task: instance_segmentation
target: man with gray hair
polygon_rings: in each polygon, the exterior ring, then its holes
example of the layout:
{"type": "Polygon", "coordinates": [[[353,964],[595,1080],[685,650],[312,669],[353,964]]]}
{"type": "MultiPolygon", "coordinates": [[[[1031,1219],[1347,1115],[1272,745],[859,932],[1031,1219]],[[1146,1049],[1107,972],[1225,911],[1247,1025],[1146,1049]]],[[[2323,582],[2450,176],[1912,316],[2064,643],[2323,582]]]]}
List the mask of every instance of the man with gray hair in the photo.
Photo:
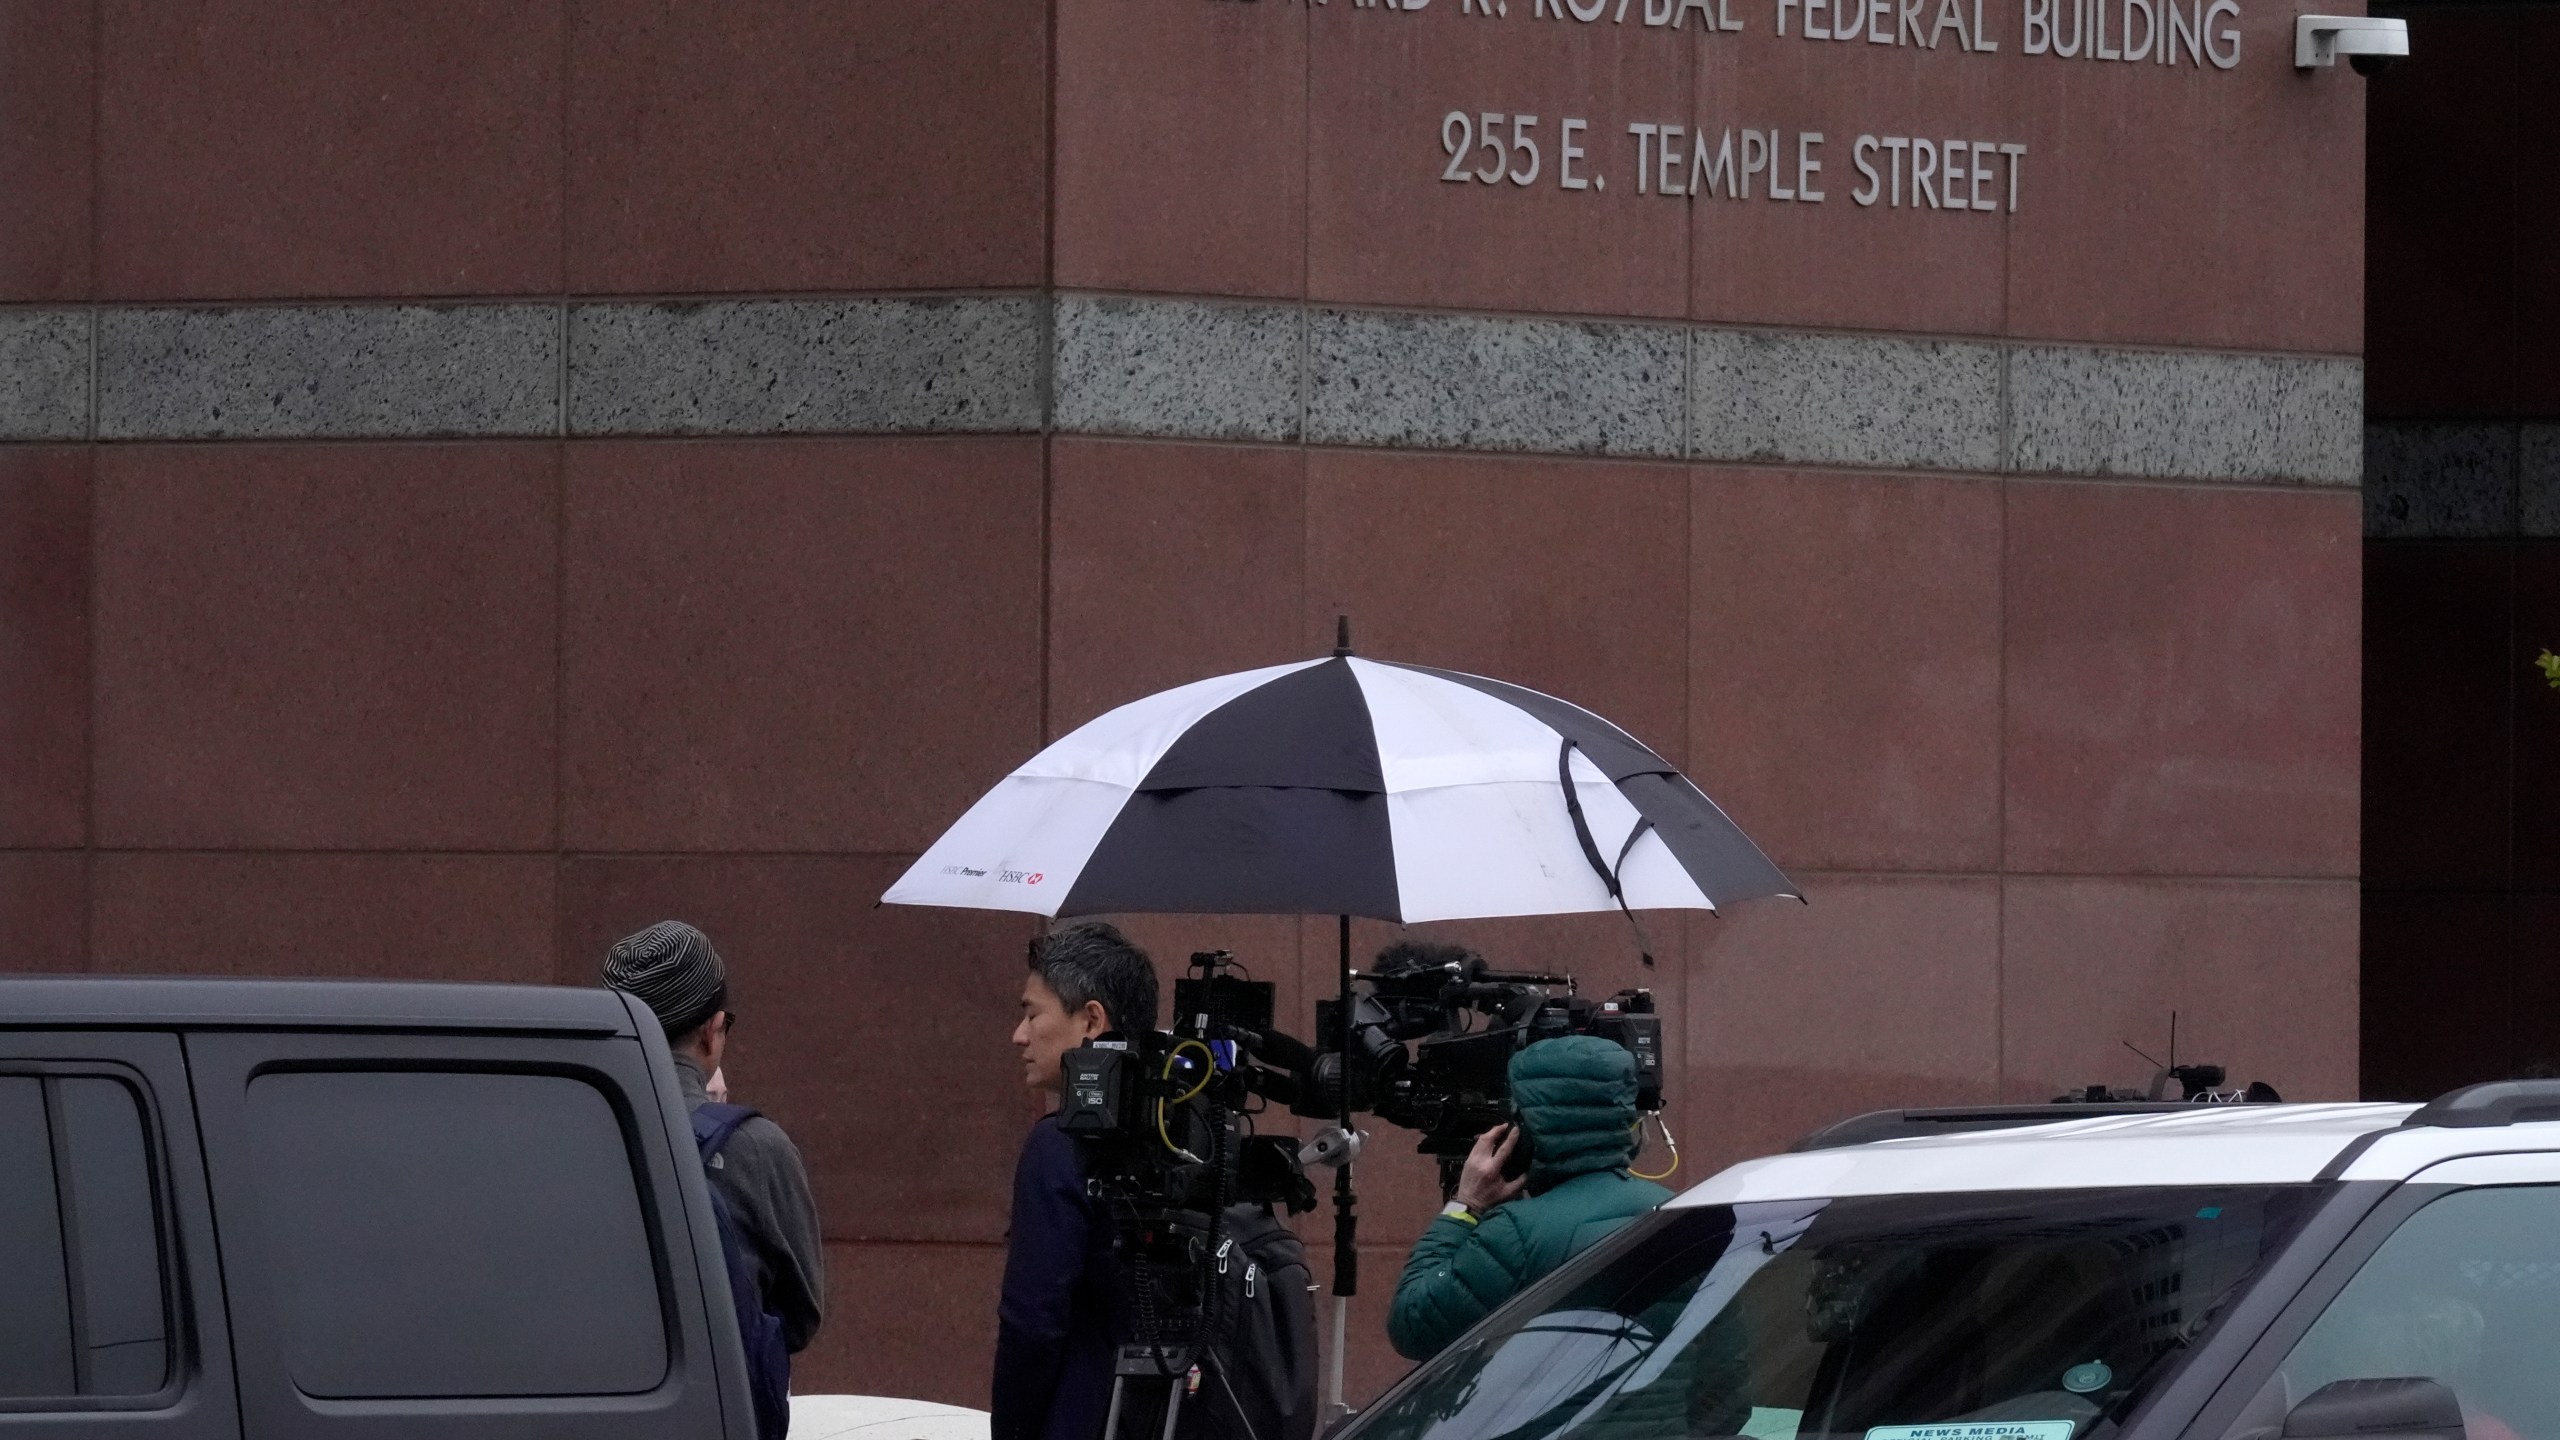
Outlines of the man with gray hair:
{"type": "MultiPolygon", "coordinates": [[[[1111,1228],[1087,1192],[1082,1156],[1053,1111],[1034,1126],[1017,1160],[992,1391],[990,1440],[1099,1440],[1112,1382],[1116,1346],[1128,1336],[1125,1300],[1111,1253],[1111,1228]]],[[[1025,1086],[1054,1104],[1062,1089],[1061,1060],[1066,1051],[1110,1031],[1131,1035],[1156,1027],[1158,980],[1149,958],[1110,924],[1086,921],[1032,941],[1013,1042],[1021,1056],[1025,1086]]]]}
{"type": "Polygon", "coordinates": [[[781,1406],[780,1424],[787,1425],[788,1356],[806,1348],[823,1319],[824,1282],[820,1229],[802,1158],[784,1131],[771,1120],[742,1107],[715,1104],[706,1090],[707,1077],[719,1072],[736,1016],[728,1007],[724,965],[705,933],[690,924],[670,919],[614,943],[602,967],[603,985],[630,995],[654,1013],[666,1033],[681,1094],[694,1119],[708,1180],[739,1240],[751,1285],[764,1313],[750,1316],[741,1297],[741,1329],[757,1384],[760,1427],[768,1440],[780,1435],[768,1410],[781,1406]]]}

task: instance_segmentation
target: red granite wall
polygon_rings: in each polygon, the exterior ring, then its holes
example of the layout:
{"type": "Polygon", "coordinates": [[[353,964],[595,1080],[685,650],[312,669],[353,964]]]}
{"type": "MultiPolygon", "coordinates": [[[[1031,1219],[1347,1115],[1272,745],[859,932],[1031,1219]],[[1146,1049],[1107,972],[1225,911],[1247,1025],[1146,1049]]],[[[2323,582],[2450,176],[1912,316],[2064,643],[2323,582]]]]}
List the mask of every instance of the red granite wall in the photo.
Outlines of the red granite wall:
{"type": "MultiPolygon", "coordinates": [[[[2312,1099],[2356,1090],[2358,499],[2345,489],[1011,436],[0,446],[0,958],[18,968],[586,981],[611,937],[670,914],[704,924],[734,968],[737,1089],[800,1137],[825,1210],[835,1308],[801,1385],[982,1403],[1010,1156],[1028,1118],[1004,1043],[1027,919],[873,907],[906,858],[1042,739],[1165,684],[1314,652],[1347,610],[1364,652],[1492,672],[1593,706],[1682,763],[1809,888],[1813,904],[1650,920],[1669,962],[1641,976],[1614,916],[1441,927],[1505,961],[1569,963],[1594,986],[1651,982],[1669,1009],[1690,1177],[1853,1109],[2131,1082],[2177,1008],[2183,1048],[2312,1099]]],[[[1746,33],[1705,38],[1458,12],[1180,0],[766,6],[0,0],[0,172],[41,221],[0,230],[0,303],[856,293],[1042,287],[2338,354],[2360,349],[2361,83],[2281,64],[2290,18],[2249,0],[2242,69],[2161,71],[1980,55],[1779,42],[1755,0],[1746,33]],[[1595,116],[1594,155],[1635,116],[2026,138],[2035,170],[2016,216],[1685,205],[1622,192],[1492,194],[1440,182],[1436,115],[1457,104],[1595,116]]],[[[1146,918],[1132,925],[1165,958],[1226,943],[1304,996],[1331,971],[1331,921],[1146,918]]],[[[1377,1305],[1433,1200],[1423,1166],[1398,1155],[1367,1169],[1369,1261],[1354,1388],[1390,1377],[1377,1305]]]]}

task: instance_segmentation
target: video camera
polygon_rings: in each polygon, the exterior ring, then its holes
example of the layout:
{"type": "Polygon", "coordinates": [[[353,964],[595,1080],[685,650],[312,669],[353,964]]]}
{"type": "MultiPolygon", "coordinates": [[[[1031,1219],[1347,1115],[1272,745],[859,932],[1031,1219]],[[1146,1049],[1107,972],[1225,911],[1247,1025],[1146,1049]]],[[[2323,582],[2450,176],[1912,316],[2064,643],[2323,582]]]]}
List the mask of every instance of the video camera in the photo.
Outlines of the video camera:
{"type": "MultiPolygon", "coordinates": [[[[1127,1387],[1133,1382],[1165,1386],[1163,1440],[1230,1433],[1213,1420],[1220,1395],[1238,1416],[1243,1406],[1221,1350],[1237,1306],[1253,1304],[1257,1277],[1247,1258],[1239,1294],[1231,1281],[1239,1232],[1248,1239],[1273,1206],[1297,1213],[1314,1208],[1315,1190],[1299,1163],[1295,1137],[1250,1133],[1255,1098],[1274,1070],[1260,1063],[1273,1017],[1273,985],[1248,979],[1226,951],[1194,954],[1190,975],[1176,982],[1174,1030],[1108,1034],[1063,1054],[1060,1127],[1084,1146],[1089,1191],[1112,1219],[1112,1242],[1129,1299],[1129,1333],[1118,1350],[1104,1440],[1118,1440],[1127,1387]],[[1179,1427],[1186,1395],[1198,1391],[1206,1371],[1217,1379],[1189,1430],[1179,1427]]],[[[1305,1048],[1279,1036],[1279,1051],[1296,1058],[1305,1048]]]]}
{"type": "MultiPolygon", "coordinates": [[[[1315,1200],[1294,1138],[1240,1133],[1250,1116],[1276,1102],[1305,1117],[1335,1118],[1347,1107],[1421,1134],[1417,1150],[1438,1159],[1444,1193],[1453,1192],[1464,1158],[1482,1133],[1515,1118],[1507,1068],[1526,1045],[1566,1035],[1593,1034],[1622,1045],[1635,1060],[1639,1111],[1657,1115],[1664,1104],[1661,1022],[1649,990],[1627,989],[1598,1001],[1578,994],[1571,975],[1495,970],[1473,951],[1453,945],[1407,940],[1381,953],[1374,969],[1356,974],[1347,1029],[1338,998],[1316,1002],[1314,1048],[1274,1028],[1274,986],[1245,978],[1229,952],[1197,952],[1175,990],[1175,1030],[1132,1036],[1111,1035],[1065,1054],[1061,1128],[1087,1142],[1098,1195],[1190,1211],[1243,1201],[1303,1211],[1315,1200]]],[[[1515,1164],[1527,1164],[1526,1146],[1515,1151],[1515,1164]]]]}
{"type": "Polygon", "coordinates": [[[1086,1143],[1095,1193],[1106,1200],[1149,1209],[1213,1212],[1235,1202],[1283,1207],[1293,1214],[1313,1208],[1316,1196],[1300,1165],[1294,1136],[1245,1134],[1256,1096],[1294,1096],[1290,1062],[1313,1063],[1305,1045],[1273,1031],[1274,985],[1246,978],[1228,951],[1193,954],[1190,975],[1175,982],[1175,1030],[1127,1036],[1115,1032],[1064,1053],[1060,1129],[1086,1143]]]}
{"type": "MultiPolygon", "coordinates": [[[[1507,1069],[1514,1054],[1532,1043],[1568,1035],[1593,1034],[1623,1046],[1635,1060],[1638,1110],[1656,1115],[1664,1104],[1661,1023],[1649,991],[1629,988],[1599,1001],[1577,994],[1571,975],[1496,970],[1463,946],[1406,941],[1381,953],[1375,969],[1355,976],[1363,989],[1353,997],[1349,1049],[1321,1053],[1297,1107],[1300,1114],[1337,1114],[1343,1084],[1349,1084],[1351,1107],[1421,1134],[1418,1152],[1438,1158],[1444,1193],[1452,1192],[1465,1157],[1482,1133],[1515,1117],[1507,1069]]],[[[1341,1034],[1340,1001],[1323,999],[1316,1005],[1316,1033],[1328,1038],[1341,1034]]],[[[1525,1167],[1525,1146],[1513,1158],[1525,1167]]]]}
{"type": "MultiPolygon", "coordinates": [[[[1258,1222],[1244,1206],[1304,1213],[1317,1199],[1305,1163],[1343,1164],[1359,1147],[1347,1130],[1328,1130],[1302,1152],[1295,1136],[1254,1134],[1254,1117],[1275,1105],[1332,1121],[1361,1110],[1422,1134],[1419,1151],[1438,1158],[1444,1194],[1453,1192],[1465,1158],[1480,1134],[1514,1117],[1508,1065],[1520,1048],[1556,1036],[1594,1033],[1624,1046],[1636,1059],[1639,1109],[1656,1114],[1663,1104],[1660,1023],[1648,991],[1627,990],[1597,1002],[1577,995],[1571,976],[1498,971],[1462,947],[1406,942],[1381,953],[1376,970],[1355,976],[1347,1016],[1340,998],[1317,1003],[1318,1049],[1275,1029],[1275,986],[1251,979],[1228,951],[1197,952],[1175,986],[1173,1030],[1102,1036],[1063,1055],[1060,1127],[1084,1146],[1089,1192],[1112,1216],[1114,1244],[1131,1295],[1132,1339],[1120,1348],[1106,1440],[1113,1440],[1127,1382],[1170,1381],[1163,1435],[1172,1440],[1185,1391],[1210,1367],[1234,1306],[1253,1303],[1251,1268],[1239,1294],[1228,1287],[1234,1235],[1258,1222]]],[[[1336,1334],[1355,1273],[1348,1170],[1337,1175],[1336,1334]]]]}

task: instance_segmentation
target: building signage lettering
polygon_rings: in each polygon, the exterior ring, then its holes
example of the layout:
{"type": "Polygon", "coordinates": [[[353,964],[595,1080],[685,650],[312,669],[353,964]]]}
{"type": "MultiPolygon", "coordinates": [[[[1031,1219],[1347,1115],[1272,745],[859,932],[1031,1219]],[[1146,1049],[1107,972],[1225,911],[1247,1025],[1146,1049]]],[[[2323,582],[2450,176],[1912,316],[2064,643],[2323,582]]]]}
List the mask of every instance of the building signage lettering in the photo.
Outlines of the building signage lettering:
{"type": "MultiPolygon", "coordinates": [[[[1820,203],[1843,197],[1856,206],[1992,213],[2017,212],[2028,145],[2016,140],[1790,129],[1760,124],[1691,123],[1655,118],[1609,124],[1583,116],[1553,117],[1493,110],[1451,109],[1438,124],[1442,183],[1606,192],[1614,174],[1621,193],[1672,199],[1820,203]]],[[[2012,23],[1999,35],[1990,0],[1764,0],[1775,36],[1798,41],[1887,45],[1970,54],[2000,53],[2013,36],[2019,56],[2231,70],[2241,51],[2240,0],[2002,0],[2012,23]]],[[[1516,3],[1528,19],[1730,34],[1749,28],[1733,0],[1456,0],[1441,7],[1472,22],[1508,20],[1516,3]]],[[[1410,14],[1432,8],[1433,0],[1348,0],[1349,8],[1410,14]]]]}

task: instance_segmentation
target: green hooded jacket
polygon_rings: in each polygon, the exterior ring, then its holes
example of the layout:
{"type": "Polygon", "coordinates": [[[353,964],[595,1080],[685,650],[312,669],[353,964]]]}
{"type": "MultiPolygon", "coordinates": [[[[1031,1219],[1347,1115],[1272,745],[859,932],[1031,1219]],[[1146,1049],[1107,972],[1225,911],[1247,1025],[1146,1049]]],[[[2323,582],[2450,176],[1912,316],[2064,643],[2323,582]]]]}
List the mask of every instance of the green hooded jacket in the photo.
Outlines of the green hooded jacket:
{"type": "Polygon", "coordinates": [[[1445,1215],[1434,1220],[1412,1251],[1397,1287],[1388,1319],[1389,1337],[1400,1355],[1424,1361],[1448,1346],[1493,1309],[1621,1225],[1671,1199],[1669,1190],[1627,1173],[1636,1143],[1636,1080],[1633,1059],[1619,1044],[1594,1036],[1566,1036],[1533,1044],[1513,1057],[1509,1069],[1513,1097],[1533,1154],[1526,1195],[1496,1208],[1476,1223],[1445,1215]]]}

